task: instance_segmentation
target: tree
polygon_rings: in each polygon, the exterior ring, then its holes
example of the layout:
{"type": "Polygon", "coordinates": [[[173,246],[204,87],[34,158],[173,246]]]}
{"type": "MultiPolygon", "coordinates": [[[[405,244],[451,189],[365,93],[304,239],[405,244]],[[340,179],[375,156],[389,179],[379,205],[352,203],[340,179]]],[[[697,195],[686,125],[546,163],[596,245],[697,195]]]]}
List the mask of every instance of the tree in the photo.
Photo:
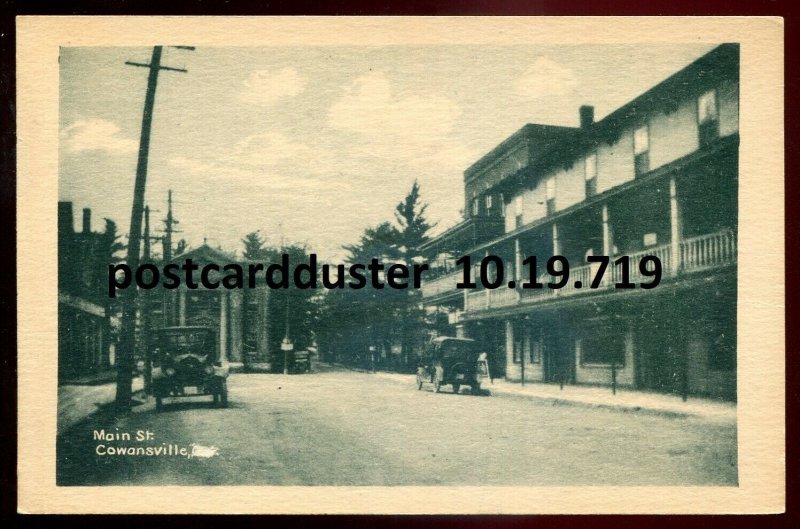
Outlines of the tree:
{"type": "Polygon", "coordinates": [[[264,246],[265,242],[256,230],[247,234],[241,241],[243,243],[244,247],[243,257],[247,260],[257,261],[263,259],[265,252],[264,246]]]}
{"type": "MultiPolygon", "coordinates": [[[[395,364],[387,367],[406,370],[410,365],[410,352],[414,350],[423,334],[423,314],[420,308],[419,293],[413,290],[402,290],[387,288],[377,290],[368,286],[362,289],[346,289],[327,292],[324,299],[325,308],[322,312],[321,325],[327,347],[339,351],[340,360],[365,367],[370,365],[371,348],[375,348],[375,353],[380,355],[380,349],[401,342],[403,351],[401,365],[395,364]]],[[[432,227],[425,217],[426,204],[421,203],[419,184],[415,181],[409,193],[395,208],[396,225],[386,222],[367,228],[356,244],[342,246],[348,253],[347,261],[351,264],[367,264],[375,257],[385,264],[404,262],[408,265],[420,255],[420,248],[428,239],[427,233],[432,227]]]]}
{"type": "Polygon", "coordinates": [[[400,232],[387,221],[374,227],[368,227],[360,239],[359,243],[352,245],[346,245],[342,247],[350,254],[347,258],[347,262],[351,264],[360,263],[366,264],[373,258],[385,260],[391,260],[401,257],[398,242],[401,236],[400,232]]]}
{"type": "Polygon", "coordinates": [[[404,256],[408,261],[420,255],[419,248],[429,240],[427,232],[436,225],[428,223],[425,214],[428,204],[420,203],[419,183],[415,180],[410,191],[402,202],[395,207],[395,217],[399,226],[398,235],[398,242],[404,256]]]}
{"type": "MultiPolygon", "coordinates": [[[[410,263],[421,256],[421,247],[429,240],[428,231],[435,226],[426,221],[425,212],[428,205],[420,202],[420,188],[418,183],[415,179],[411,189],[403,201],[398,204],[395,209],[395,217],[399,225],[399,238],[401,251],[406,263],[410,263]]],[[[405,368],[411,367],[411,353],[420,347],[424,331],[424,312],[420,300],[420,292],[412,289],[407,296],[402,297],[394,309],[396,322],[395,331],[400,337],[402,344],[403,363],[405,368]]]]}
{"type": "Polygon", "coordinates": [[[105,224],[105,229],[103,235],[105,250],[109,258],[109,262],[114,263],[119,263],[123,258],[117,254],[126,248],[120,241],[121,237],[117,232],[117,225],[112,219],[104,218],[105,224]]]}
{"type": "Polygon", "coordinates": [[[188,248],[188,244],[186,240],[182,238],[178,241],[177,245],[173,254],[174,256],[178,256],[181,255],[186,252],[188,248]]]}

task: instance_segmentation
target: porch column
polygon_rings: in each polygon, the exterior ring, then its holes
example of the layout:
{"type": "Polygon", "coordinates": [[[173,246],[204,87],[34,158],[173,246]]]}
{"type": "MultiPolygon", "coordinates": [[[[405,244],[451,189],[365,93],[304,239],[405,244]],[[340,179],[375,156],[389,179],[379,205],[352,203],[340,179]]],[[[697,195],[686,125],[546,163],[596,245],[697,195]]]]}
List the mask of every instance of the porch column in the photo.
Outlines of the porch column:
{"type": "Polygon", "coordinates": [[[514,365],[513,358],[514,334],[513,323],[509,320],[505,320],[505,337],[506,361],[506,365],[510,367],[514,365]]]}
{"type": "Polygon", "coordinates": [[[522,264],[522,255],[520,242],[518,237],[514,240],[515,246],[515,253],[514,278],[518,285],[520,283],[522,276],[521,272],[522,264]]]}
{"type": "Polygon", "coordinates": [[[265,287],[255,289],[258,301],[257,306],[257,351],[261,359],[268,358],[269,340],[269,323],[268,316],[269,294],[269,289],[265,287]]]}
{"type": "MultiPolygon", "coordinates": [[[[485,308],[488,309],[490,308],[490,289],[484,287],[485,299],[485,308]]],[[[485,252],[485,257],[489,257],[489,252],[487,249],[485,252]]],[[[477,281],[475,282],[479,282],[480,278],[481,277],[476,277],[477,281]]]]}
{"type": "Polygon", "coordinates": [[[227,361],[227,337],[228,303],[228,290],[220,290],[220,327],[219,331],[220,361],[224,362],[227,361]]]}
{"type": "Polygon", "coordinates": [[[678,202],[675,176],[673,175],[669,179],[670,201],[670,214],[671,236],[671,253],[670,258],[671,262],[670,271],[673,276],[678,274],[680,266],[680,244],[682,237],[682,232],[680,220],[680,211],[678,202]]]}
{"type": "MultiPolygon", "coordinates": [[[[612,259],[611,266],[613,267],[612,245],[611,238],[611,232],[609,224],[609,213],[607,204],[603,204],[602,209],[602,226],[603,246],[602,255],[606,256],[612,259]]],[[[608,286],[611,282],[612,274],[608,273],[603,276],[601,285],[608,286]]],[[[591,276],[595,275],[594,268],[591,276]]],[[[600,266],[597,264],[593,264],[593,266],[600,266]]]]}
{"type": "Polygon", "coordinates": [[[560,254],[560,250],[559,235],[557,223],[553,223],[552,228],[553,250],[553,256],[560,254]]]}
{"type": "MultiPolygon", "coordinates": [[[[559,232],[557,224],[554,222],[552,226],[553,251],[553,256],[560,255],[561,248],[560,250],[559,232]]],[[[559,289],[555,289],[550,291],[554,297],[559,295],[559,289]]]]}
{"type": "Polygon", "coordinates": [[[230,333],[231,337],[230,342],[229,360],[237,362],[242,362],[243,336],[243,294],[241,290],[235,290],[230,292],[230,333]]]}
{"type": "Polygon", "coordinates": [[[185,288],[181,287],[178,293],[178,322],[180,326],[186,326],[186,292],[185,288]]]}

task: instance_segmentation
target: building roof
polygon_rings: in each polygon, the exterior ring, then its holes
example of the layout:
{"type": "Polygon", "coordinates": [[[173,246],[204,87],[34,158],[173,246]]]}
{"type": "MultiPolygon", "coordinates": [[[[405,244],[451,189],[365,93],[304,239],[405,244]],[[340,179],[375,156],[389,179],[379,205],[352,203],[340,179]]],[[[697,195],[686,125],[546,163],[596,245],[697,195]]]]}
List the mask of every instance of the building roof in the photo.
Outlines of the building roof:
{"type": "Polygon", "coordinates": [[[529,160],[535,158],[539,153],[547,150],[554,145],[573,137],[580,129],[573,127],[568,127],[528,123],[499,144],[464,171],[464,177],[465,183],[478,177],[487,168],[515,147],[527,142],[529,160]]]}
{"type": "MultiPolygon", "coordinates": [[[[496,191],[511,189],[534,177],[539,177],[558,165],[569,167],[580,157],[600,144],[615,142],[624,129],[658,110],[669,112],[676,110],[680,102],[703,92],[722,79],[739,79],[739,43],[726,43],[720,45],[600,120],[584,128],[562,127],[539,124],[526,124],[464,171],[464,178],[467,183],[479,176],[489,167],[523,142],[529,142],[528,163],[512,174],[505,175],[490,188],[496,191]]],[[[463,221],[438,235],[435,240],[440,241],[464,229],[465,222],[463,221]]]]}
{"type": "Polygon", "coordinates": [[[670,113],[677,109],[680,102],[701,93],[723,78],[737,79],[739,71],[739,44],[722,44],[602,119],[585,128],[567,129],[573,131],[569,141],[558,141],[550,142],[531,159],[529,165],[521,168],[514,174],[504,178],[493,187],[500,191],[514,187],[532,176],[540,176],[550,169],[560,166],[569,167],[581,156],[602,143],[613,144],[625,128],[643,120],[654,112],[660,110],[670,113]]]}
{"type": "Polygon", "coordinates": [[[236,263],[239,261],[234,255],[226,253],[221,250],[213,248],[206,244],[197,248],[189,250],[180,255],[173,257],[172,262],[182,262],[191,259],[198,262],[219,264],[236,263]]]}

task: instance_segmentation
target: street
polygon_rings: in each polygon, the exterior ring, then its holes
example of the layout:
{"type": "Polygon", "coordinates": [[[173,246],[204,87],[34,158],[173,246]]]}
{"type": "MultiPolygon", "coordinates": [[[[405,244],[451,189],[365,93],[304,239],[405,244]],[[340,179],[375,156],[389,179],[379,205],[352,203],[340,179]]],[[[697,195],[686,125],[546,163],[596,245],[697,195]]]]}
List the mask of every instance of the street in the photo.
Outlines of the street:
{"type": "Polygon", "coordinates": [[[58,441],[58,484],[66,485],[556,485],[737,485],[735,425],[711,423],[695,418],[681,418],[549,404],[517,398],[450,393],[449,385],[436,395],[429,384],[418,392],[410,375],[407,384],[372,375],[315,365],[313,373],[301,375],[237,374],[229,377],[230,406],[226,409],[215,408],[208,398],[183,399],[156,413],[151,399],[122,420],[116,420],[103,410],[68,429],[58,441]],[[98,447],[163,446],[190,447],[193,443],[212,457],[138,456],[96,455],[98,447]],[[97,431],[133,433],[133,440],[97,440],[97,431]],[[151,432],[151,440],[136,441],[135,432],[151,432]]]}

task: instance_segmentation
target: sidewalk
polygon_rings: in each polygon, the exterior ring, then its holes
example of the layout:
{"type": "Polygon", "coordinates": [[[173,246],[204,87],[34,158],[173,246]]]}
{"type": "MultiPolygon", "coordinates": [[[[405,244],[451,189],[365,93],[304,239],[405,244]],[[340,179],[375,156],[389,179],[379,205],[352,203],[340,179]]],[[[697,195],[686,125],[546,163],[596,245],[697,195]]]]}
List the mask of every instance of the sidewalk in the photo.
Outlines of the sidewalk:
{"type": "MultiPolygon", "coordinates": [[[[635,412],[677,417],[696,417],[715,422],[736,423],[737,409],[735,403],[691,397],[685,403],[680,396],[622,389],[613,394],[609,387],[566,385],[561,390],[559,385],[527,382],[524,387],[519,383],[496,378],[492,384],[486,378],[480,388],[487,390],[493,395],[526,398],[556,405],[568,405],[612,409],[627,412],[635,412]]],[[[377,372],[376,376],[411,386],[415,386],[415,375],[377,372]]],[[[442,391],[451,391],[450,386],[445,386],[442,391]]]]}
{"type": "MultiPolygon", "coordinates": [[[[103,406],[112,403],[115,397],[116,384],[112,383],[89,385],[63,385],[58,387],[57,418],[57,432],[60,434],[96,411],[103,406]]],[[[143,390],[143,381],[140,376],[133,379],[133,393],[143,390]]]]}

